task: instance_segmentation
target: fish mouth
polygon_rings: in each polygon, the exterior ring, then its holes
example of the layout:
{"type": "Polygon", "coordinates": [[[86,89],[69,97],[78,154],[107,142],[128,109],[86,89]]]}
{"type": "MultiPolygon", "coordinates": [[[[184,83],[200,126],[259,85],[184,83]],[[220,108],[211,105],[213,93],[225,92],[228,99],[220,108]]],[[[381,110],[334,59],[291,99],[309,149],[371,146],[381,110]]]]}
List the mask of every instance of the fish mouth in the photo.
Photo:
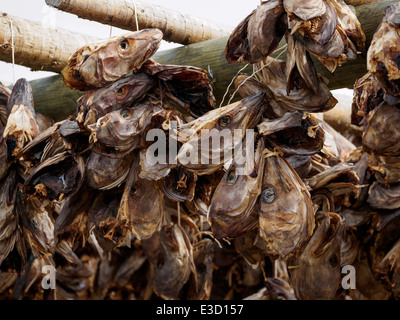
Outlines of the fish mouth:
{"type": "Polygon", "coordinates": [[[262,115],[267,104],[266,101],[266,92],[260,91],[242,100],[243,106],[246,110],[243,115],[238,121],[243,125],[240,126],[244,129],[250,129],[254,127],[262,115]]]}
{"type": "MultiPolygon", "coordinates": [[[[135,35],[130,38],[134,41],[144,41],[143,45],[143,49],[145,48],[146,49],[146,53],[144,56],[143,61],[147,60],[157,51],[161,44],[161,40],[163,39],[163,34],[161,30],[157,29],[146,29],[139,31],[139,33],[135,35]]],[[[142,45],[138,45],[141,47],[142,45]]]]}
{"type": "Polygon", "coordinates": [[[232,221],[226,221],[219,217],[215,216],[210,220],[212,221],[211,225],[211,229],[215,238],[218,239],[229,237],[238,237],[251,230],[258,226],[258,217],[253,216],[241,217],[240,219],[236,219],[232,221]]]}

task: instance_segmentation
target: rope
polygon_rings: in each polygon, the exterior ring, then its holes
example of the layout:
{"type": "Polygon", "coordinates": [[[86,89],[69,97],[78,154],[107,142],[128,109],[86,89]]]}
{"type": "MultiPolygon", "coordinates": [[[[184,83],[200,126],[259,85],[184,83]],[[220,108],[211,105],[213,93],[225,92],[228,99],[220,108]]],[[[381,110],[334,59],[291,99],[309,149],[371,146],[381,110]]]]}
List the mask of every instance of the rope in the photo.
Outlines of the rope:
{"type": "Polygon", "coordinates": [[[132,0],[134,7],[135,18],[136,26],[136,30],[139,31],[138,15],[137,12],[136,1],[134,0],[132,0]]]}
{"type": "MultiPolygon", "coordinates": [[[[249,79],[251,78],[260,71],[271,64],[271,62],[269,62],[269,63],[265,65],[261,68],[256,70],[241,83],[236,89],[233,93],[231,97],[228,102],[228,106],[230,104],[235,95],[243,84],[249,79]]],[[[277,59],[284,53],[284,49],[286,49],[287,45],[287,44],[275,51],[275,52],[283,50],[279,54],[275,59],[277,59]]]]}
{"type": "Polygon", "coordinates": [[[13,85],[15,82],[15,56],[14,41],[14,37],[13,22],[11,18],[8,14],[6,14],[10,22],[11,34],[11,40],[12,58],[12,63],[13,81],[13,85]]]}

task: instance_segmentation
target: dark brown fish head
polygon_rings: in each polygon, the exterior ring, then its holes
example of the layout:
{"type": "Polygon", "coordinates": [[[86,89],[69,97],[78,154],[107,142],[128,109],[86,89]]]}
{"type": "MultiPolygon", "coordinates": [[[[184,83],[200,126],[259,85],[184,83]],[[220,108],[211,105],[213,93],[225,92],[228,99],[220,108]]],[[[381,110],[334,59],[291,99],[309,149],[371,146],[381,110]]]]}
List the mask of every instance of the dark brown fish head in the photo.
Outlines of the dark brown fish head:
{"type": "Polygon", "coordinates": [[[367,55],[367,67],[369,71],[373,73],[380,84],[386,93],[386,100],[394,104],[399,102],[400,96],[400,67],[399,63],[400,57],[398,47],[400,43],[399,29],[400,29],[398,14],[400,7],[398,3],[394,3],[385,8],[385,14],[383,19],[372,39],[367,55]]]}
{"type": "Polygon", "coordinates": [[[287,30],[288,19],[281,1],[277,0],[272,0],[270,1],[262,2],[255,12],[250,18],[248,24],[248,33],[247,37],[249,45],[249,62],[254,63],[258,62],[273,53],[278,46],[280,41],[287,30]]]}
{"type": "MultiPolygon", "coordinates": [[[[258,93],[231,104],[224,107],[218,108],[208,112],[202,116],[189,123],[182,125],[181,128],[188,131],[189,135],[194,134],[201,138],[201,130],[206,129],[210,130],[215,129],[219,131],[226,130],[231,130],[239,129],[243,130],[243,137],[246,130],[254,127],[260,118],[262,114],[266,101],[264,92],[256,92],[258,93]]],[[[184,138],[188,136],[183,134],[183,139],[178,139],[178,141],[187,142],[184,138]]]]}
{"type": "Polygon", "coordinates": [[[45,199],[62,201],[66,196],[70,195],[76,191],[80,183],[83,181],[85,172],[85,164],[82,157],[79,156],[75,158],[65,153],[60,153],[44,161],[36,167],[26,179],[24,185],[25,193],[29,195],[34,195],[41,199],[45,199]]]}
{"type": "Polygon", "coordinates": [[[213,256],[214,246],[212,240],[207,238],[200,241],[193,246],[193,258],[196,269],[196,281],[191,281],[191,285],[188,290],[187,299],[202,300],[206,300],[210,299],[212,287],[213,271],[213,256]]]}
{"type": "Polygon", "coordinates": [[[103,88],[95,89],[88,92],[77,100],[78,110],[77,119],[78,123],[83,124],[87,126],[96,122],[100,118],[113,111],[119,110],[128,107],[133,103],[141,100],[154,84],[154,79],[143,73],[139,73],[119,80],[103,88]]]}
{"type": "Polygon", "coordinates": [[[263,154],[264,146],[264,140],[255,134],[253,134],[251,139],[242,144],[241,156],[235,156],[231,165],[216,188],[212,198],[208,214],[208,219],[210,223],[213,234],[216,238],[231,237],[235,237],[255,227],[258,222],[257,215],[251,215],[252,210],[261,191],[262,178],[262,174],[264,166],[264,158],[263,154]]]}
{"type": "Polygon", "coordinates": [[[268,245],[274,254],[284,257],[301,248],[310,237],[314,228],[314,212],[310,195],[304,183],[290,165],[280,155],[270,152],[265,160],[264,173],[261,192],[256,208],[259,217],[260,231],[260,235],[267,241],[268,245]]]}
{"type": "Polygon", "coordinates": [[[153,284],[155,293],[164,299],[178,299],[181,290],[189,279],[193,266],[194,268],[192,246],[187,236],[181,227],[175,224],[170,224],[163,227],[160,232],[160,244],[154,276],[153,284]]]}
{"type": "Polygon", "coordinates": [[[135,149],[140,144],[140,135],[151,121],[151,116],[157,107],[150,104],[140,104],[140,105],[111,112],[100,118],[99,118],[97,122],[88,126],[91,132],[90,141],[94,143],[94,151],[107,154],[109,150],[110,153],[125,154],[135,149]]]}
{"type": "Polygon", "coordinates": [[[291,283],[295,291],[297,299],[333,299],[340,285],[341,277],[341,269],[340,252],[342,236],[343,236],[344,224],[342,218],[338,214],[330,212],[318,212],[316,216],[316,227],[313,235],[296,261],[296,266],[291,276],[291,283]]]}
{"type": "Polygon", "coordinates": [[[91,188],[101,190],[108,190],[119,186],[125,182],[127,176],[133,160],[134,154],[128,154],[123,157],[110,157],[96,153],[92,151],[90,155],[87,160],[86,178],[86,182],[91,188]]]}
{"type": "Polygon", "coordinates": [[[383,155],[394,156],[398,155],[400,151],[400,110],[397,106],[393,106],[383,101],[376,109],[369,113],[367,126],[363,134],[363,145],[372,150],[377,154],[383,155]]]}
{"type": "Polygon", "coordinates": [[[15,84],[13,88],[7,105],[8,115],[7,123],[4,129],[3,136],[7,143],[9,157],[15,156],[25,145],[39,135],[39,127],[36,120],[36,116],[33,99],[32,88],[29,82],[25,79],[21,77],[15,84]]]}
{"type": "Polygon", "coordinates": [[[164,221],[164,216],[165,206],[163,193],[154,181],[145,180],[137,177],[132,179],[128,177],[124,193],[119,210],[119,214],[127,216],[132,225],[131,231],[134,236],[139,239],[149,239],[155,232],[159,231],[164,221]]]}
{"type": "Polygon", "coordinates": [[[49,203],[43,202],[36,198],[22,200],[22,194],[18,203],[18,211],[22,221],[23,225],[26,229],[25,233],[27,237],[29,246],[44,253],[50,253],[55,245],[56,241],[54,230],[54,220],[53,220],[51,207],[49,203]]]}

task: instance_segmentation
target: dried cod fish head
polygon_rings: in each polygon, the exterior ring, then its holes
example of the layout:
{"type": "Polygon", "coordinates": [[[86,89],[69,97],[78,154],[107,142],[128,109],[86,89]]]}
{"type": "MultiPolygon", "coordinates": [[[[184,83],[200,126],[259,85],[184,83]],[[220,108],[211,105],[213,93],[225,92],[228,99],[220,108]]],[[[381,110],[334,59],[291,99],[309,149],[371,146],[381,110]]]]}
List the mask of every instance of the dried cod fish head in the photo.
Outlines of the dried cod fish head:
{"type": "Polygon", "coordinates": [[[316,227],[313,235],[302,251],[300,255],[294,262],[296,268],[293,269],[291,276],[291,284],[294,289],[297,298],[302,300],[317,299],[324,299],[328,300],[334,298],[340,285],[341,277],[341,271],[340,250],[344,227],[343,221],[339,214],[328,212],[318,212],[316,215],[316,227]]]}
{"type": "Polygon", "coordinates": [[[272,144],[277,147],[286,155],[292,155],[294,154],[306,156],[305,155],[311,156],[319,152],[323,149],[325,141],[325,132],[317,118],[310,114],[300,115],[302,114],[291,112],[282,117],[272,121],[270,121],[269,126],[265,126],[268,122],[268,120],[263,122],[258,125],[260,132],[265,135],[272,144]],[[280,125],[287,123],[287,128],[280,125]],[[285,121],[288,117],[290,121],[285,121]],[[277,130],[276,133],[272,131],[277,130]],[[269,128],[271,130],[265,130],[269,128]]]}
{"type": "Polygon", "coordinates": [[[207,238],[200,241],[193,246],[193,258],[196,269],[196,274],[197,276],[196,281],[191,281],[190,285],[186,299],[191,300],[208,300],[210,299],[213,281],[213,254],[214,248],[212,240],[207,238]]]}
{"type": "Polygon", "coordinates": [[[210,174],[221,168],[226,160],[227,162],[232,156],[233,152],[243,140],[247,133],[247,129],[252,129],[260,119],[266,105],[265,92],[258,92],[258,93],[235,103],[208,112],[202,116],[188,123],[178,126],[177,134],[173,137],[183,144],[178,153],[177,159],[179,163],[189,170],[194,172],[199,175],[210,174]],[[224,135],[224,142],[214,146],[213,139],[218,138],[219,143],[220,135],[224,135]],[[210,148],[201,147],[206,145],[210,148]]]}
{"type": "Polygon", "coordinates": [[[96,122],[100,118],[111,112],[129,107],[135,102],[140,101],[155,84],[154,79],[144,73],[138,73],[127,77],[120,79],[105,87],[92,90],[88,92],[77,100],[77,109],[78,109],[76,117],[78,123],[83,124],[87,126],[96,122]]]}
{"type": "Polygon", "coordinates": [[[39,135],[39,127],[36,121],[36,114],[34,109],[34,105],[31,85],[26,79],[22,78],[15,83],[7,105],[8,115],[7,123],[3,133],[3,137],[7,144],[8,153],[9,157],[16,156],[21,149],[29,142],[39,135]]]}
{"type": "Polygon", "coordinates": [[[261,237],[266,240],[271,251],[275,254],[284,257],[301,248],[310,237],[314,229],[314,211],[312,205],[311,198],[306,186],[286,160],[276,153],[270,152],[266,154],[262,184],[262,190],[257,202],[256,209],[259,216],[260,232],[261,237]]]}
{"type": "Polygon", "coordinates": [[[185,203],[186,207],[190,206],[195,213],[202,216],[207,216],[213,195],[218,185],[222,179],[225,173],[225,169],[219,169],[211,174],[207,175],[198,176],[198,180],[197,180],[194,198],[192,203],[185,203]]]}
{"type": "Polygon", "coordinates": [[[24,236],[27,241],[28,245],[33,251],[39,252],[44,254],[52,252],[52,250],[56,243],[54,228],[54,221],[52,215],[53,214],[50,203],[46,201],[41,202],[38,198],[26,199],[23,194],[19,193],[17,205],[18,209],[18,213],[21,219],[24,229],[24,236]]]}
{"type": "Polygon", "coordinates": [[[54,123],[51,127],[40,133],[37,137],[27,144],[25,146],[16,156],[18,162],[25,170],[26,174],[30,175],[35,168],[42,162],[56,155],[65,151],[64,141],[59,133],[59,129],[64,121],[54,123]]]}
{"type": "Polygon", "coordinates": [[[177,299],[183,287],[189,279],[192,272],[195,272],[195,268],[193,258],[193,250],[189,239],[186,234],[180,226],[176,224],[164,225],[160,232],[160,244],[158,251],[157,259],[153,283],[155,293],[164,299],[177,299]]]}
{"type": "Polygon", "coordinates": [[[228,40],[225,51],[226,57],[229,63],[240,62],[246,62],[255,63],[259,61],[272,53],[277,47],[287,28],[287,18],[283,7],[281,1],[277,0],[273,0],[264,2],[238,25],[232,33],[228,40]]]}
{"type": "Polygon", "coordinates": [[[141,71],[146,73],[157,79],[161,86],[159,95],[174,108],[185,114],[189,114],[195,118],[201,116],[207,112],[213,110],[215,106],[215,99],[208,75],[207,71],[198,67],[175,65],[166,65],[160,64],[150,58],[143,66],[141,71]]]}
{"type": "Polygon", "coordinates": [[[85,174],[85,164],[83,158],[79,156],[74,157],[64,152],[55,155],[38,165],[26,179],[24,184],[25,193],[29,195],[36,196],[41,199],[45,199],[62,201],[66,196],[70,195],[76,191],[76,189],[84,178],[85,174]]]}
{"type": "Polygon", "coordinates": [[[88,90],[105,86],[117,80],[131,72],[140,69],[143,63],[148,59],[156,52],[160,45],[163,35],[161,31],[157,29],[144,29],[139,31],[128,33],[124,35],[114,37],[109,40],[85,46],[76,51],[70,58],[68,64],[61,72],[66,85],[74,89],[84,90],[88,90]]]}
{"type": "Polygon", "coordinates": [[[395,210],[400,208],[400,183],[396,183],[389,186],[387,186],[377,181],[372,183],[369,189],[367,202],[372,208],[388,210],[395,210]]]}
{"type": "Polygon", "coordinates": [[[256,214],[251,215],[252,210],[261,191],[261,187],[264,164],[264,158],[263,154],[264,146],[264,140],[253,134],[254,142],[249,143],[246,141],[243,143],[241,153],[245,153],[245,158],[235,157],[231,165],[216,188],[211,201],[208,214],[208,219],[210,223],[213,234],[216,238],[232,237],[236,237],[256,227],[258,223],[258,218],[256,214]]]}
{"type": "Polygon", "coordinates": [[[375,77],[371,72],[368,72],[354,84],[354,94],[352,106],[351,124],[355,125],[360,126],[362,121],[367,114],[371,111],[375,109],[378,105],[382,103],[384,99],[384,91],[375,77]]]}
{"type": "Polygon", "coordinates": [[[100,118],[99,118],[97,122],[87,127],[91,130],[90,142],[94,143],[92,150],[98,153],[105,154],[112,156],[122,156],[132,151],[139,146],[140,140],[140,135],[151,122],[151,118],[154,112],[158,111],[159,107],[160,106],[149,103],[143,103],[136,106],[111,112],[100,118]]]}
{"type": "Polygon", "coordinates": [[[400,25],[399,21],[400,7],[399,3],[395,3],[385,8],[385,15],[380,25],[374,35],[370,46],[368,50],[367,59],[367,67],[369,71],[373,73],[388,96],[391,96],[395,103],[399,103],[400,93],[400,70],[399,61],[400,57],[399,52],[400,37],[399,33],[400,25]]]}
{"type": "Polygon", "coordinates": [[[335,32],[337,25],[337,14],[333,6],[330,1],[325,1],[321,0],[315,1],[301,1],[299,6],[294,7],[294,3],[298,3],[292,0],[290,1],[284,1],[285,8],[286,10],[290,9],[288,15],[290,32],[309,50],[311,46],[321,46],[327,43],[332,37],[335,32]],[[300,4],[304,2],[307,7],[312,3],[316,3],[316,6],[311,8],[305,8],[300,4]]]}
{"type": "Polygon", "coordinates": [[[320,17],[324,15],[327,9],[326,1],[322,0],[306,0],[302,1],[290,0],[284,0],[283,5],[285,9],[288,13],[293,13],[299,18],[305,21],[320,17]]]}
{"type": "Polygon", "coordinates": [[[365,55],[365,44],[366,38],[365,34],[357,17],[346,3],[342,0],[331,0],[331,2],[335,8],[337,13],[338,23],[340,27],[345,33],[348,38],[353,42],[357,49],[361,54],[365,55]]]}
{"type": "Polygon", "coordinates": [[[139,239],[149,239],[155,232],[159,231],[164,221],[164,197],[162,192],[158,187],[155,182],[139,178],[140,166],[138,155],[134,160],[130,169],[127,179],[116,219],[116,225],[123,229],[129,229],[134,236],[139,239]]]}
{"type": "MultiPolygon", "coordinates": [[[[319,76],[318,87],[314,84],[310,86],[318,89],[316,90],[311,89],[308,84],[298,75],[295,81],[293,80],[294,85],[290,86],[291,91],[288,95],[287,88],[286,61],[268,57],[255,65],[260,82],[268,87],[272,94],[273,99],[279,104],[284,106],[288,110],[293,111],[297,110],[311,112],[322,112],[330,110],[336,105],[337,101],[334,97],[321,76],[319,76]]],[[[311,71],[305,71],[305,74],[309,74],[311,71]]]]}
{"type": "Polygon", "coordinates": [[[118,210],[122,195],[122,191],[119,187],[114,189],[102,191],[98,193],[90,207],[88,214],[89,224],[89,230],[93,232],[97,240],[100,247],[106,252],[110,252],[116,248],[120,240],[119,234],[110,227],[109,221],[115,221],[115,217],[117,216],[118,210]],[[114,235],[111,239],[108,235],[114,235]]]}
{"type": "Polygon", "coordinates": [[[89,156],[87,160],[86,169],[86,176],[85,178],[87,183],[91,188],[101,190],[108,190],[113,188],[118,187],[125,181],[132,163],[135,154],[130,153],[122,157],[110,157],[106,155],[102,155],[92,151],[89,156]]]}
{"type": "Polygon", "coordinates": [[[368,121],[367,125],[362,137],[364,146],[374,151],[375,153],[380,155],[395,156],[399,155],[400,151],[400,110],[397,106],[393,106],[386,102],[382,102],[376,109],[369,113],[367,121],[368,121]]]}

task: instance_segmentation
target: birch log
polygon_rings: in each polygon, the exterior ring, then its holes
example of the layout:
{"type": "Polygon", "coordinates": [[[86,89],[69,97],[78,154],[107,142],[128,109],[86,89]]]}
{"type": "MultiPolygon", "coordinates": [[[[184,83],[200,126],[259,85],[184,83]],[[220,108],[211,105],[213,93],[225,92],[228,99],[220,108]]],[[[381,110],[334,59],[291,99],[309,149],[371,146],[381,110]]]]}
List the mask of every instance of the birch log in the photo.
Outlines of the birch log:
{"type": "Polygon", "coordinates": [[[140,29],[151,28],[159,28],[164,34],[164,40],[177,43],[184,44],[196,43],[229,35],[233,29],[216,23],[188,15],[185,15],[174,10],[168,9],[161,6],[134,0],[115,0],[111,1],[103,0],[46,0],[46,4],[62,11],[74,14],[81,18],[99,22],[105,24],[132,31],[137,31],[135,11],[138,19],[138,24],[140,29]]]}
{"type": "Polygon", "coordinates": [[[62,29],[56,29],[42,26],[40,23],[8,15],[0,12],[0,60],[7,62],[12,62],[12,42],[14,45],[14,55],[16,64],[28,67],[35,71],[39,70],[59,72],[65,67],[70,56],[73,53],[79,48],[88,43],[98,41],[98,38],[75,33],[62,29]]]}
{"type": "MultiPolygon", "coordinates": [[[[228,86],[232,79],[240,69],[245,65],[240,63],[229,64],[226,60],[224,51],[228,37],[210,40],[201,43],[197,43],[169,50],[160,51],[155,54],[154,59],[163,64],[170,64],[189,65],[199,67],[209,71],[214,93],[216,97],[218,106],[228,86]]],[[[40,112],[44,114],[49,115],[56,120],[60,120],[73,113],[76,109],[76,105],[75,101],[82,93],[70,89],[64,84],[60,75],[32,81],[33,91],[35,102],[35,108],[40,112]]],[[[361,77],[367,72],[366,65],[366,61],[364,57],[359,56],[356,60],[347,62],[337,69],[333,75],[328,72],[318,61],[314,61],[317,71],[329,79],[329,89],[348,88],[352,88],[356,80],[361,77]]],[[[385,7],[393,3],[397,3],[397,0],[385,0],[375,3],[356,7],[356,12],[367,37],[367,49],[376,30],[382,19],[385,7]]],[[[251,74],[253,69],[249,65],[243,72],[251,74]]],[[[285,53],[279,57],[285,60],[285,53]]],[[[284,40],[280,45],[284,45],[284,40]]]]}

